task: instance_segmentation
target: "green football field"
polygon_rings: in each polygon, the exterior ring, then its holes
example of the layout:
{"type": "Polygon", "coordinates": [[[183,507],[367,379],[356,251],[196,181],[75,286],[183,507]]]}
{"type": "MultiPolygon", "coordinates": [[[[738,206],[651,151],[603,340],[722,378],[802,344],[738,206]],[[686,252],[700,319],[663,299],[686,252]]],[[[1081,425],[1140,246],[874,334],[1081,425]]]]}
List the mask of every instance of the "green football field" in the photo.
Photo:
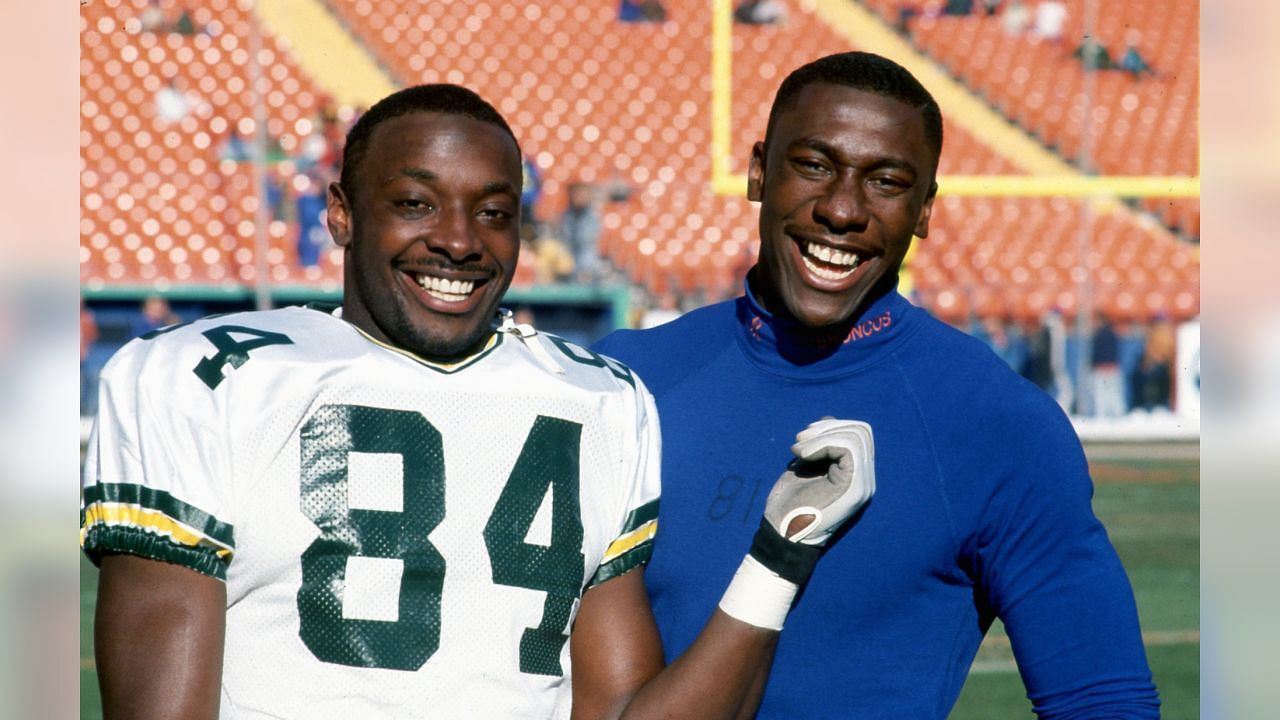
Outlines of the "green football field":
{"type": "MultiPolygon", "coordinates": [[[[1119,453],[1089,452],[1096,488],[1094,505],[1127,569],[1137,598],[1150,663],[1162,698],[1164,719],[1179,720],[1199,717],[1199,647],[1200,507],[1198,454],[1184,459],[1160,448],[1128,448],[1119,453]]],[[[984,720],[1032,717],[1007,641],[998,626],[990,633],[977,658],[952,718],[959,720],[984,720]]],[[[97,573],[89,563],[81,561],[81,718],[101,718],[92,651],[92,625],[97,573]]]]}

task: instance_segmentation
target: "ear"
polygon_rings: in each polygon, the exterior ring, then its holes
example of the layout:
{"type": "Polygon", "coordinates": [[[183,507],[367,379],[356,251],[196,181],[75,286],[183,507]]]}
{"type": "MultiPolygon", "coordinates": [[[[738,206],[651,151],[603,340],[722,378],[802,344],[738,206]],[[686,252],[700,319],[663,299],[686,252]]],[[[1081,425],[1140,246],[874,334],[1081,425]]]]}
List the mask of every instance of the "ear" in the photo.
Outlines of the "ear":
{"type": "Polygon", "coordinates": [[[935,180],[931,184],[927,197],[920,211],[914,231],[915,236],[919,238],[926,238],[928,233],[928,228],[933,206],[937,191],[937,184],[935,180]]]}
{"type": "Polygon", "coordinates": [[[754,202],[760,202],[762,198],[764,175],[764,155],[765,151],[763,142],[756,142],[752,148],[748,174],[747,199],[754,202]]]}
{"type": "Polygon", "coordinates": [[[336,244],[340,247],[347,248],[351,240],[351,215],[349,201],[338,182],[333,182],[328,185],[327,200],[327,226],[336,244]]]}

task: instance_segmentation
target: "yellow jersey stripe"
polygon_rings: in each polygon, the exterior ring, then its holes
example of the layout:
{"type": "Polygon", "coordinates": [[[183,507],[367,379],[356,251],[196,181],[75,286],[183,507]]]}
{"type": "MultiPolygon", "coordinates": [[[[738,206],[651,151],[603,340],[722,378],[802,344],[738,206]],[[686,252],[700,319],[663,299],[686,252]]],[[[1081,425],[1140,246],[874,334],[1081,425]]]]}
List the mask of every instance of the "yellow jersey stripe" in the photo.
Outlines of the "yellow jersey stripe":
{"type": "Polygon", "coordinates": [[[82,546],[89,529],[96,524],[112,524],[129,526],[156,531],[171,538],[181,544],[193,547],[207,546],[214,548],[217,556],[225,561],[234,553],[232,549],[206,536],[194,532],[160,512],[132,505],[99,503],[87,508],[80,538],[82,546]]]}
{"type": "Polygon", "coordinates": [[[657,524],[656,518],[642,525],[635,530],[620,537],[611,543],[606,550],[601,564],[607,563],[645,542],[651,541],[656,534],[657,524]]]}

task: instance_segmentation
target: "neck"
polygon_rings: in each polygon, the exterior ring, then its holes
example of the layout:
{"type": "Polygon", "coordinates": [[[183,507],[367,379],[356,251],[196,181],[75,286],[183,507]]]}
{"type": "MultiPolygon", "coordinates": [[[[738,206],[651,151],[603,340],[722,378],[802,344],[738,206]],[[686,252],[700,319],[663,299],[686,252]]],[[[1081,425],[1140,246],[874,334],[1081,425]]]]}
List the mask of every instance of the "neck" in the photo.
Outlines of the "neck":
{"type": "Polygon", "coordinates": [[[884,278],[875,286],[849,316],[838,322],[818,327],[806,325],[792,316],[773,288],[759,278],[757,267],[753,267],[747,275],[747,288],[758,305],[772,316],[776,326],[797,342],[812,346],[816,349],[828,349],[832,352],[847,339],[853,327],[859,323],[869,307],[897,287],[897,275],[884,278]]]}

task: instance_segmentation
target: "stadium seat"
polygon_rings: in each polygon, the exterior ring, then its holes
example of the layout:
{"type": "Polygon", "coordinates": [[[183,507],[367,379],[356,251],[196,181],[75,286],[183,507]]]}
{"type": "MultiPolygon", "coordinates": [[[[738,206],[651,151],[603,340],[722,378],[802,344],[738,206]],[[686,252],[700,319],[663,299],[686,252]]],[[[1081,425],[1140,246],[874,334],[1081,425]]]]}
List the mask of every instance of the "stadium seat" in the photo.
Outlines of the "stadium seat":
{"type": "MultiPolygon", "coordinates": [[[[670,22],[620,26],[613,3],[541,0],[518,4],[446,0],[424,12],[416,0],[330,0],[327,4],[400,83],[452,81],[471,85],[506,114],[544,180],[537,216],[553,221],[563,209],[570,183],[626,180],[634,192],[628,201],[604,206],[600,252],[654,292],[666,287],[713,296],[736,289],[754,251],[756,212],[745,199],[711,193],[709,20],[704,2],[669,0],[670,22]],[[509,32],[485,32],[496,22],[509,32]]],[[[157,279],[166,273],[195,284],[254,277],[252,176],[247,167],[218,160],[231,130],[252,125],[246,35],[252,26],[263,32],[267,123],[286,152],[301,147],[323,103],[324,92],[240,3],[212,0],[186,2],[198,25],[220,24],[220,34],[130,33],[125,29],[139,10],[137,2],[102,0],[81,7],[82,282],[122,283],[157,279]],[[190,112],[177,123],[165,123],[155,109],[155,94],[170,81],[191,100],[190,112]]],[[[1084,78],[1065,46],[1003,35],[997,18],[932,16],[939,3],[925,3],[911,28],[916,42],[1014,119],[1074,157],[1084,128],[1099,131],[1092,150],[1105,173],[1196,172],[1195,78],[1196,26],[1193,13],[1145,0],[1130,4],[1107,4],[1099,32],[1122,34],[1127,23],[1143,29],[1143,50],[1163,72],[1156,78],[1098,77],[1088,117],[1080,104],[1084,78]],[[1164,165],[1146,158],[1164,153],[1164,165]]],[[[1070,285],[1082,203],[1061,199],[942,198],[913,262],[920,289],[964,293],[996,283],[1070,285]]],[[[788,2],[790,21],[784,27],[733,27],[734,62],[729,171],[745,173],[751,145],[763,136],[768,106],[785,72],[821,54],[847,49],[846,42],[797,2],[788,2]]],[[[1110,279],[1127,277],[1115,248],[1138,236],[1154,244],[1129,258],[1157,282],[1147,259],[1179,246],[1171,234],[1126,216],[1100,248],[1092,270],[1110,279]]],[[[326,253],[319,268],[298,268],[292,227],[279,222],[268,227],[270,280],[329,284],[341,277],[340,253],[326,253]]],[[[942,174],[1014,174],[1017,164],[984,141],[949,123],[942,174]]],[[[1198,201],[1143,203],[1182,234],[1198,235],[1198,201]]],[[[893,23],[904,1],[875,0],[865,3],[893,23]]],[[[1198,275],[1198,257],[1171,269],[1172,283],[1198,275]]],[[[276,168],[287,183],[297,171],[286,164],[276,168]]],[[[1015,307],[1003,296],[980,307],[1015,307]]],[[[1070,0],[1076,18],[1083,0],[1070,0]]]]}

